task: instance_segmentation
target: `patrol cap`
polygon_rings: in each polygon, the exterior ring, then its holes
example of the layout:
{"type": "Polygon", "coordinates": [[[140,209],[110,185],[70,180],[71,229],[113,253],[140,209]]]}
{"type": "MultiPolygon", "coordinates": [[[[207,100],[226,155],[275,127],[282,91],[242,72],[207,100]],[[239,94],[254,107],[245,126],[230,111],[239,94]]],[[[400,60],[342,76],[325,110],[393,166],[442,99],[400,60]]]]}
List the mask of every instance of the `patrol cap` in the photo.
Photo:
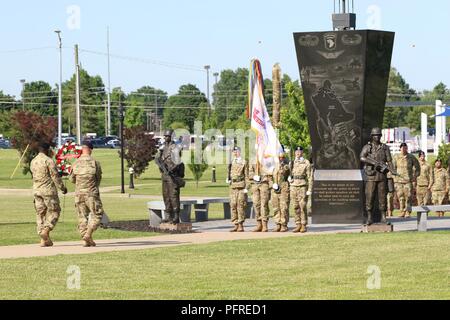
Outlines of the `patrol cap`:
{"type": "Polygon", "coordinates": [[[50,149],[51,145],[49,143],[45,142],[40,142],[38,146],[41,149],[47,151],[50,149]]]}
{"type": "Polygon", "coordinates": [[[423,151],[419,151],[418,154],[419,157],[423,156],[421,155],[426,156],[426,153],[423,151]]]}
{"type": "Polygon", "coordinates": [[[241,149],[241,148],[236,146],[233,148],[233,152],[239,151],[240,153],[241,149]]]}
{"type": "Polygon", "coordinates": [[[299,147],[296,147],[295,151],[304,151],[304,148],[301,146],[297,146],[299,147]]]}
{"type": "Polygon", "coordinates": [[[382,136],[382,130],[379,128],[373,128],[371,132],[371,136],[382,136]]]}
{"type": "Polygon", "coordinates": [[[409,146],[405,143],[401,143],[400,148],[407,147],[409,146]]]}
{"type": "Polygon", "coordinates": [[[94,147],[93,143],[89,140],[85,140],[84,142],[83,140],[82,146],[88,147],[89,149],[93,150],[94,148],[94,147]]]}
{"type": "Polygon", "coordinates": [[[435,164],[438,162],[440,162],[442,165],[443,161],[442,160],[438,158],[437,160],[436,158],[435,164]]]}
{"type": "Polygon", "coordinates": [[[174,131],[169,129],[170,130],[166,130],[164,134],[165,137],[169,137],[167,136],[172,137],[174,132],[174,131]]]}

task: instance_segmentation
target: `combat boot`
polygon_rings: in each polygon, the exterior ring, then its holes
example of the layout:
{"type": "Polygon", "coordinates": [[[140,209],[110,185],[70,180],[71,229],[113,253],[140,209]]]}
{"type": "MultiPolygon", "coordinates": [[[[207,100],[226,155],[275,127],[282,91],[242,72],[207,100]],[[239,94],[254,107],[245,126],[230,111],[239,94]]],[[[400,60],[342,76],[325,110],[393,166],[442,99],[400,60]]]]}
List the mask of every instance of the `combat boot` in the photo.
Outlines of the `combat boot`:
{"type": "Polygon", "coordinates": [[[239,228],[239,226],[237,223],[234,227],[235,228],[229,231],[231,232],[237,232],[239,228]]]}
{"type": "Polygon", "coordinates": [[[281,232],[282,226],[279,224],[277,224],[277,227],[272,231],[275,232],[281,232]]]}
{"type": "Polygon", "coordinates": [[[307,231],[307,229],[306,225],[301,225],[300,233],[306,233],[307,231]]]}
{"type": "Polygon", "coordinates": [[[264,221],[262,224],[262,228],[261,232],[265,232],[264,233],[268,232],[268,221],[264,221]]]}
{"type": "Polygon", "coordinates": [[[299,223],[295,229],[294,229],[293,233],[299,233],[301,231],[301,227],[302,227],[299,223]]]}
{"type": "Polygon", "coordinates": [[[41,247],[49,247],[53,246],[53,242],[51,240],[49,235],[50,231],[50,229],[49,228],[45,228],[41,231],[40,235],[41,239],[41,244],[40,242],[41,247]]]}
{"type": "Polygon", "coordinates": [[[92,228],[88,228],[88,229],[86,233],[83,238],[85,248],[86,247],[95,247],[96,245],[96,244],[92,238],[92,235],[94,231],[92,228]]]}
{"type": "Polygon", "coordinates": [[[281,230],[279,231],[283,233],[288,232],[288,227],[286,226],[282,226],[281,230]]]}
{"type": "Polygon", "coordinates": [[[257,227],[252,231],[255,232],[262,232],[263,228],[262,221],[257,221],[257,227]]]}
{"type": "Polygon", "coordinates": [[[238,225],[238,229],[237,232],[245,232],[244,228],[243,223],[241,223],[238,225]]]}

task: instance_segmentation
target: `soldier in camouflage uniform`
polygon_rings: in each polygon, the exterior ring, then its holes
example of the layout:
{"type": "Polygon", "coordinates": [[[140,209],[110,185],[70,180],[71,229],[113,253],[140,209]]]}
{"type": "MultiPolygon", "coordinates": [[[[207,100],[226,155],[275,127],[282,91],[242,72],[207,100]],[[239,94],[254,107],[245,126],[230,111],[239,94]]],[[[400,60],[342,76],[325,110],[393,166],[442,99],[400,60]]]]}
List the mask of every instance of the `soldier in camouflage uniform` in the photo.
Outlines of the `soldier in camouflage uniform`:
{"type": "Polygon", "coordinates": [[[405,218],[403,217],[409,218],[412,213],[407,211],[411,206],[413,186],[416,182],[421,170],[420,165],[417,159],[412,155],[408,153],[408,147],[406,143],[402,143],[400,146],[401,153],[394,157],[393,162],[394,170],[396,170],[397,174],[394,178],[395,188],[396,193],[399,200],[400,206],[400,217],[405,218]]]}
{"type": "Polygon", "coordinates": [[[310,197],[312,193],[313,181],[311,166],[310,162],[307,159],[303,158],[304,151],[303,147],[298,147],[295,152],[295,159],[291,164],[291,176],[289,179],[291,195],[291,200],[294,204],[296,228],[293,233],[303,233],[307,232],[307,207],[308,197],[310,197]]]}
{"type": "Polygon", "coordinates": [[[273,176],[273,172],[268,172],[263,167],[261,170],[262,176],[259,175],[259,171],[256,164],[250,166],[249,173],[249,177],[251,177],[252,193],[253,204],[255,212],[257,222],[257,226],[252,232],[268,232],[268,225],[270,213],[269,204],[271,191],[271,187],[273,176]]]}
{"type": "Polygon", "coordinates": [[[50,247],[54,245],[50,238],[50,233],[55,227],[58,221],[61,211],[57,188],[61,190],[65,194],[67,193],[67,189],[64,185],[60,176],[57,171],[56,165],[50,157],[50,145],[46,143],[42,143],[39,147],[39,153],[31,162],[30,168],[32,173],[33,181],[34,204],[37,216],[37,231],[41,239],[41,247],[50,247]]]}
{"type": "Polygon", "coordinates": [[[180,209],[181,211],[180,198],[181,193],[180,189],[180,185],[177,185],[171,175],[177,177],[181,183],[185,175],[185,169],[184,165],[181,161],[181,147],[171,140],[174,132],[173,130],[167,130],[164,135],[165,139],[165,143],[160,154],[161,163],[166,167],[168,175],[161,170],[162,178],[163,196],[166,210],[165,211],[165,218],[161,223],[165,223],[180,224],[180,209]]]}
{"type": "Polygon", "coordinates": [[[78,216],[78,228],[84,243],[84,247],[94,247],[97,245],[91,237],[100,225],[104,212],[99,189],[102,178],[102,171],[100,163],[91,156],[94,147],[90,141],[84,141],[82,147],[82,156],[74,163],[70,177],[71,182],[75,184],[75,202],[76,212],[78,216]]]}
{"type": "Polygon", "coordinates": [[[273,176],[272,193],[271,201],[274,212],[274,219],[277,226],[273,231],[276,232],[288,232],[289,215],[290,195],[290,188],[288,180],[290,175],[290,169],[289,162],[286,160],[284,152],[279,155],[279,162],[276,166],[273,176]]]}
{"type": "Polygon", "coordinates": [[[249,177],[248,173],[249,171],[247,162],[241,156],[241,150],[238,146],[233,149],[233,155],[234,157],[229,167],[229,173],[227,182],[230,186],[230,203],[232,215],[232,222],[235,227],[230,232],[244,232],[244,225],[246,217],[246,210],[248,199],[248,185],[249,177]]]}
{"type": "Polygon", "coordinates": [[[419,153],[419,161],[421,169],[420,174],[417,178],[417,201],[419,206],[426,206],[429,202],[431,189],[434,183],[434,172],[431,166],[427,163],[425,154],[422,150],[419,153]]]}
{"type": "MultiPolygon", "coordinates": [[[[446,169],[442,167],[442,160],[438,158],[435,162],[434,177],[434,183],[432,187],[432,199],[433,205],[443,205],[446,197],[449,191],[449,184],[450,186],[449,176],[446,169]]],[[[438,212],[438,217],[444,217],[444,212],[438,212]]]]}

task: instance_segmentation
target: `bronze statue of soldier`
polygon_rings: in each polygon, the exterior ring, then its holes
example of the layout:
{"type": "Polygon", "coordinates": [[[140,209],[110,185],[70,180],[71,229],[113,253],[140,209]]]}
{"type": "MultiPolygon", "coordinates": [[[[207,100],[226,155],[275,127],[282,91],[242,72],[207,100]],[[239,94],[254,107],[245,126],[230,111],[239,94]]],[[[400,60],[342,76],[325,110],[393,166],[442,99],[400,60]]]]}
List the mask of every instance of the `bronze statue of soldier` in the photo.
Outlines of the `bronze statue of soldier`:
{"type": "Polygon", "coordinates": [[[371,133],[371,141],[363,147],[360,158],[362,163],[364,163],[365,183],[366,211],[364,225],[372,225],[374,222],[374,203],[377,194],[378,196],[379,208],[381,215],[381,223],[387,224],[386,214],[387,208],[387,204],[388,182],[387,175],[390,171],[394,176],[396,174],[393,168],[391,152],[389,146],[381,142],[382,132],[380,128],[374,128],[371,133]]]}

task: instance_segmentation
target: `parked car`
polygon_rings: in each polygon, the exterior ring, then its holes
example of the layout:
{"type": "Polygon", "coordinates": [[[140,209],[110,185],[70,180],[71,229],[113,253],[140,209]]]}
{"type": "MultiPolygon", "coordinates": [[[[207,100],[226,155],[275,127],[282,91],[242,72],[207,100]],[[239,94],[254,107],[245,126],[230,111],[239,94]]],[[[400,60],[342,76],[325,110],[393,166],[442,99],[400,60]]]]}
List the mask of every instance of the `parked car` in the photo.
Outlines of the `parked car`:
{"type": "Polygon", "coordinates": [[[92,139],[91,141],[94,147],[95,148],[99,149],[104,148],[109,148],[109,147],[103,139],[97,138],[99,139],[92,139]]]}
{"type": "Polygon", "coordinates": [[[107,142],[107,146],[110,146],[108,147],[112,149],[116,148],[119,148],[121,145],[119,140],[117,139],[113,139],[115,140],[111,140],[107,142]]]}
{"type": "Polygon", "coordinates": [[[11,147],[9,140],[3,139],[1,140],[0,141],[0,149],[10,149],[11,147]]]}

